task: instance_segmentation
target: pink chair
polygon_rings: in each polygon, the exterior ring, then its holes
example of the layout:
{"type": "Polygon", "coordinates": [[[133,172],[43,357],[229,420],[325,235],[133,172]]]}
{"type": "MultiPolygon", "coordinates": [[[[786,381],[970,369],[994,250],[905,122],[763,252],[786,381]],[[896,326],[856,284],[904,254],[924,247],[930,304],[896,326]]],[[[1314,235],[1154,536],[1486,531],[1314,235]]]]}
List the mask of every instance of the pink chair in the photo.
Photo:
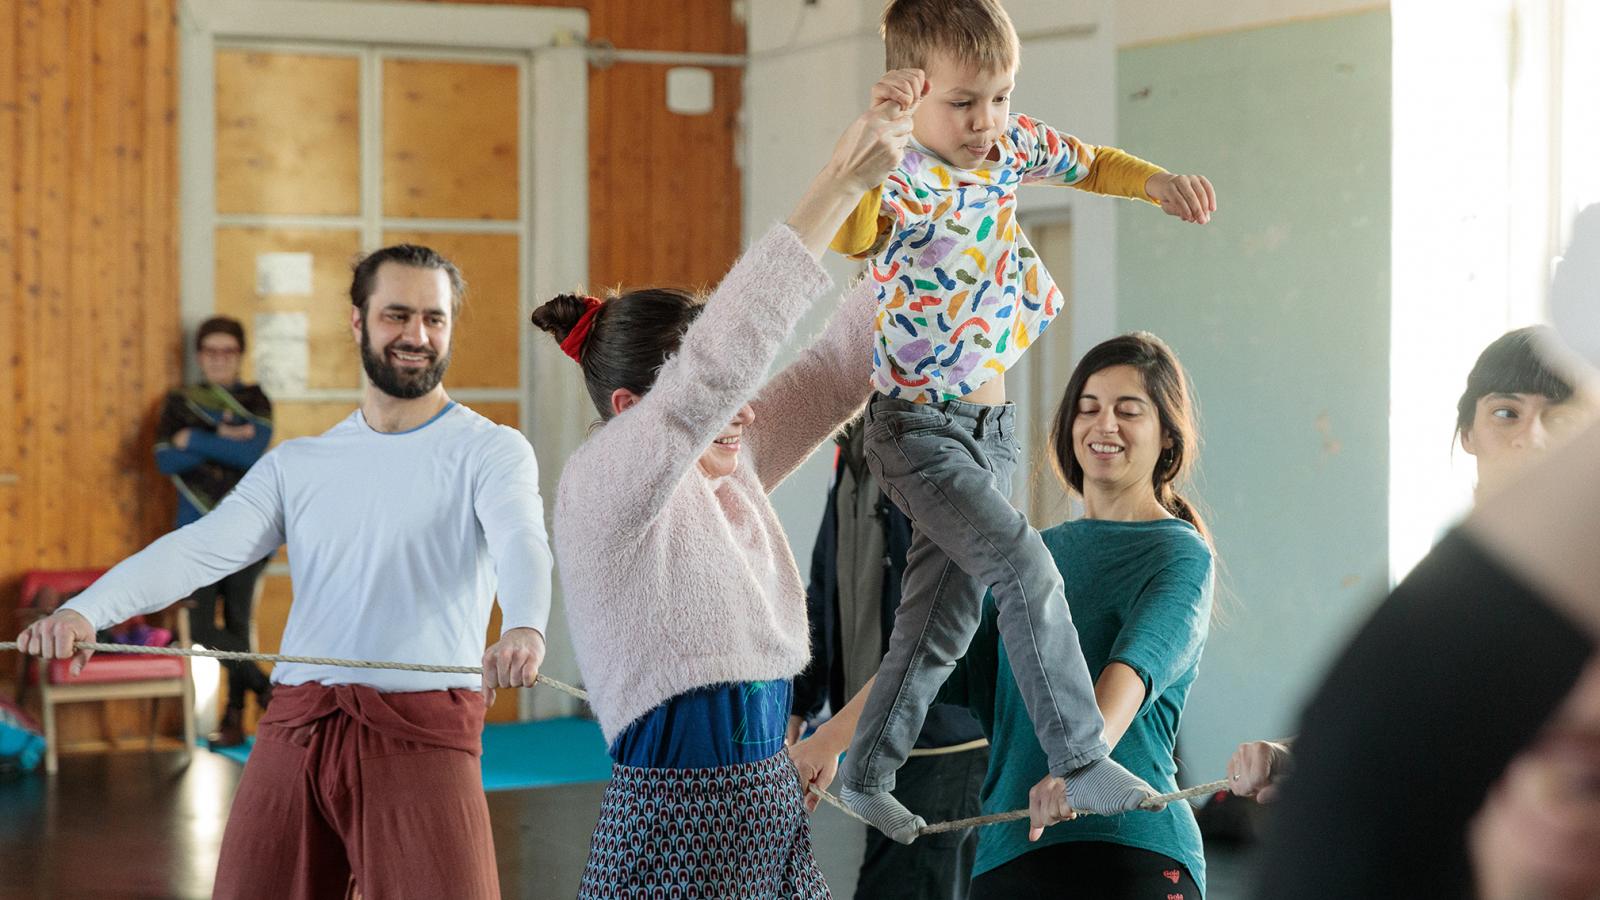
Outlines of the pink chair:
{"type": "MultiPolygon", "coordinates": [[[[158,724],[157,708],[160,698],[178,697],[182,705],[185,750],[192,755],[195,743],[194,689],[188,658],[97,652],[77,676],[70,675],[70,660],[53,660],[41,669],[33,657],[23,657],[20,686],[36,683],[40,689],[42,718],[46,740],[46,772],[54,774],[58,768],[59,737],[56,730],[55,708],[58,704],[132,698],[150,698],[150,729],[146,747],[153,748],[158,724]]],[[[22,583],[18,613],[27,622],[47,612],[36,607],[38,593],[47,586],[62,595],[79,592],[105,573],[103,569],[35,570],[26,573],[22,583]]],[[[190,646],[189,621],[181,601],[166,611],[173,621],[174,645],[184,647],[190,646]]],[[[103,719],[108,739],[115,744],[103,719]]]]}

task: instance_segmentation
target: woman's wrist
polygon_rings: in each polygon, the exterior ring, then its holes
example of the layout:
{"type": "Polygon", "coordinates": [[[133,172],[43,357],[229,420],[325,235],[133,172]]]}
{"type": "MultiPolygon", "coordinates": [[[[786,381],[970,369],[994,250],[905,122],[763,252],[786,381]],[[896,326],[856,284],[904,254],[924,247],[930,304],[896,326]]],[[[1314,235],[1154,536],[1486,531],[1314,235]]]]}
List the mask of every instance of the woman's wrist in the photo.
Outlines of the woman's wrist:
{"type": "Polygon", "coordinates": [[[848,199],[853,203],[858,202],[863,195],[877,186],[879,182],[864,183],[858,174],[850,171],[835,161],[831,160],[818,175],[818,182],[829,184],[839,199],[848,199]]]}
{"type": "Polygon", "coordinates": [[[821,746],[836,755],[845,752],[848,748],[852,735],[850,730],[843,729],[837,719],[831,719],[816,728],[813,734],[813,739],[818,741],[821,746]]]}
{"type": "Polygon", "coordinates": [[[853,180],[841,174],[831,162],[815,178],[804,196],[786,221],[813,256],[820,259],[851,210],[858,204],[863,191],[853,188],[853,180]]]}

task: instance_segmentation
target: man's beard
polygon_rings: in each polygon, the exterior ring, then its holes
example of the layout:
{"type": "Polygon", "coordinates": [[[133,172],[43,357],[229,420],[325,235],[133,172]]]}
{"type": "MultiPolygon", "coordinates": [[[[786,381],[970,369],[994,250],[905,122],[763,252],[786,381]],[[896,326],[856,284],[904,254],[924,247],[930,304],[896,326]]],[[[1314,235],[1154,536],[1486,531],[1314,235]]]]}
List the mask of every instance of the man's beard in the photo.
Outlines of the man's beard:
{"type": "Polygon", "coordinates": [[[429,350],[397,341],[392,343],[381,353],[372,348],[364,315],[361,322],[361,354],[363,366],[369,381],[384,393],[398,399],[407,400],[424,396],[439,385],[450,363],[450,353],[438,356],[429,350]],[[420,368],[400,368],[390,363],[386,355],[391,350],[430,356],[434,358],[430,364],[420,368]]]}

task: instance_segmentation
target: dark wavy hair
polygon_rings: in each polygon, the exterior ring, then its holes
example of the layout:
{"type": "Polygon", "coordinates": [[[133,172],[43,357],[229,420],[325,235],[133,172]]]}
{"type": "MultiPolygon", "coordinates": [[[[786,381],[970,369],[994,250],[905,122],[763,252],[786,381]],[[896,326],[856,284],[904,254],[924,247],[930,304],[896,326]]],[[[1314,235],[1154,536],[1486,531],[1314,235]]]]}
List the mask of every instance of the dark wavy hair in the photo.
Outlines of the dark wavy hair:
{"type": "Polygon", "coordinates": [[[1554,403],[1560,403],[1572,398],[1574,386],[1546,364],[1539,351],[1540,342],[1555,340],[1553,331],[1547,326],[1535,325],[1510,331],[1494,341],[1481,353],[1468,376],[1466,387],[1457,404],[1456,440],[1470,431],[1475,418],[1477,402],[1483,397],[1493,394],[1519,394],[1542,395],[1554,403]]]}
{"type": "MultiPolygon", "coordinates": [[[[642,396],[653,386],[662,365],[679,349],[685,332],[703,308],[699,298],[686,291],[669,288],[650,288],[625,292],[605,299],[594,319],[579,357],[588,393],[603,421],[614,417],[610,398],[619,387],[642,396]]],[[[563,293],[539,306],[531,315],[532,324],[551,335],[558,343],[565,340],[587,308],[583,296],[563,293]]]]}
{"type": "Polygon", "coordinates": [[[205,338],[215,334],[223,334],[231,336],[236,339],[241,352],[247,349],[246,335],[242,324],[236,319],[226,316],[213,316],[202,322],[195,334],[194,341],[195,351],[199,351],[205,338]]]}
{"type": "Polygon", "coordinates": [[[1199,510],[1179,492],[1186,487],[1199,451],[1199,434],[1189,380],[1177,357],[1163,340],[1147,332],[1133,332],[1101,342],[1084,355],[1069,379],[1053,422],[1052,449],[1057,475],[1076,493],[1082,496],[1084,473],[1075,453],[1072,428],[1087,381],[1093,375],[1113,366],[1128,365],[1140,372],[1146,390],[1156,407],[1163,437],[1172,439],[1172,446],[1163,451],[1150,477],[1158,502],[1173,515],[1191,524],[1209,544],[1213,538],[1199,510]]]}
{"type": "Polygon", "coordinates": [[[391,262],[416,268],[439,270],[445,273],[449,281],[452,298],[452,315],[459,315],[466,292],[467,286],[457,266],[437,251],[425,246],[410,244],[399,244],[379,249],[359,259],[353,267],[352,280],[349,293],[352,304],[365,314],[368,300],[375,290],[378,270],[385,263],[391,262]]]}

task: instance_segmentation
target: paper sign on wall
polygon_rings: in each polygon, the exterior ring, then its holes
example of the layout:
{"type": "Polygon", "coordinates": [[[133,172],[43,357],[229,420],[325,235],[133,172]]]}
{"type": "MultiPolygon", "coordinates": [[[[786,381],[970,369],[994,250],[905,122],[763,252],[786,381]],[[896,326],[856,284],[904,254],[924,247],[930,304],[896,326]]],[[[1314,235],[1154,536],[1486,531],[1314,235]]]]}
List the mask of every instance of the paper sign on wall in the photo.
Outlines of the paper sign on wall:
{"type": "Polygon", "coordinates": [[[258,254],[256,258],[256,292],[258,296],[278,295],[297,296],[309,296],[312,292],[312,254],[305,252],[273,252],[258,254]]]}
{"type": "Polygon", "coordinates": [[[305,393],[309,363],[308,320],[305,312],[273,312],[256,314],[251,342],[254,352],[255,374],[262,389],[271,397],[305,393]]]}

